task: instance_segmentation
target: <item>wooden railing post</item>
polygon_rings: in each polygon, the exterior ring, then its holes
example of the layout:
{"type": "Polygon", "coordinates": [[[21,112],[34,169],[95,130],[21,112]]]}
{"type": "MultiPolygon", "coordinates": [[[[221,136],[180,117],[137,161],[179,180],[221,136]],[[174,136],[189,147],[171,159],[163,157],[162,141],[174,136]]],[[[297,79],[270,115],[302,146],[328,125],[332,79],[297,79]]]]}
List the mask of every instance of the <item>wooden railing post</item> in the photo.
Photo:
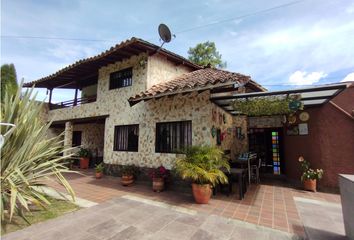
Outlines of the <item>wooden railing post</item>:
{"type": "Polygon", "coordinates": [[[77,99],[78,89],[76,86],[75,93],[75,94],[73,106],[76,106],[77,104],[77,99]]]}
{"type": "Polygon", "coordinates": [[[52,90],[54,89],[49,89],[49,110],[51,110],[51,106],[52,94],[52,90]]]}

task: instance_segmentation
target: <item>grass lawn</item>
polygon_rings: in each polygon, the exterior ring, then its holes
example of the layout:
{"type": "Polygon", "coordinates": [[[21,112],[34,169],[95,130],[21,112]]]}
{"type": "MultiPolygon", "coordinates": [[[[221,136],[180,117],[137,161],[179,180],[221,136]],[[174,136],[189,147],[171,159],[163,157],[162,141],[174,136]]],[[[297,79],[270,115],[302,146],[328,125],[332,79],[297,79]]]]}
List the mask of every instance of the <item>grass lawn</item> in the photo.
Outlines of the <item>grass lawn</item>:
{"type": "MultiPolygon", "coordinates": [[[[55,218],[66,213],[74,211],[79,209],[79,207],[72,203],[67,201],[54,199],[55,198],[48,198],[52,204],[48,206],[47,205],[46,209],[36,207],[29,213],[24,214],[31,224],[45,221],[49,219],[55,218]]],[[[28,223],[18,216],[14,216],[12,222],[6,225],[5,228],[1,227],[1,235],[3,235],[15,231],[28,227],[28,223]]]]}

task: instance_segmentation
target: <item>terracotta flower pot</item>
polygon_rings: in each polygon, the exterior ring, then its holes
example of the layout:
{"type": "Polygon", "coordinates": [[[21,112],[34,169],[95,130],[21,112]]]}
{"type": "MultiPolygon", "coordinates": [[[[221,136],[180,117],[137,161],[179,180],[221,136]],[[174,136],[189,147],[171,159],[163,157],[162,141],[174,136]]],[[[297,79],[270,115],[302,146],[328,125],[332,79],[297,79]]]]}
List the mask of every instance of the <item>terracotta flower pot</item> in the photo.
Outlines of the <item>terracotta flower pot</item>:
{"type": "Polygon", "coordinates": [[[80,168],[83,169],[88,169],[89,165],[89,158],[80,158],[80,168]]]}
{"type": "Polygon", "coordinates": [[[153,191],[156,192],[160,192],[164,190],[164,179],[162,178],[153,178],[152,185],[153,191]]]}
{"type": "Polygon", "coordinates": [[[211,184],[199,184],[193,183],[192,186],[193,195],[196,203],[201,204],[206,204],[208,203],[211,196],[212,192],[210,185],[211,184]]]}
{"type": "Polygon", "coordinates": [[[123,175],[121,178],[121,183],[123,186],[127,186],[131,185],[134,181],[134,176],[132,175],[123,175]]]}
{"type": "Polygon", "coordinates": [[[304,183],[304,189],[307,190],[311,191],[316,192],[316,187],[317,183],[316,179],[306,179],[308,180],[304,180],[303,185],[304,183]]]}
{"type": "Polygon", "coordinates": [[[102,178],[103,174],[103,172],[95,172],[95,176],[97,180],[98,179],[102,178]]]}

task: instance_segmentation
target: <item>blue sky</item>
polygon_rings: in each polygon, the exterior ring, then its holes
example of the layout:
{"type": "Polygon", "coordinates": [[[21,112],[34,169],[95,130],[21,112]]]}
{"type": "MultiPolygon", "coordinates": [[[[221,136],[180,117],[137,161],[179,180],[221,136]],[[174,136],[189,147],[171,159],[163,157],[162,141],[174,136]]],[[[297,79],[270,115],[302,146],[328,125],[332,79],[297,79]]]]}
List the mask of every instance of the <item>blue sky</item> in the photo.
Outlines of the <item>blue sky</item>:
{"type": "MultiPolygon", "coordinates": [[[[227,1],[217,0],[191,1],[165,1],[151,0],[147,1],[52,0],[1,0],[1,63],[14,63],[17,70],[18,78],[30,81],[46,76],[79,59],[95,55],[115,44],[134,36],[142,38],[156,44],[160,44],[157,29],[159,23],[166,23],[176,35],[175,39],[164,47],[183,56],[187,56],[188,48],[205,41],[214,41],[223,58],[227,63],[227,70],[238,72],[248,75],[270,90],[298,87],[302,85],[314,85],[341,81],[346,78],[354,80],[354,0],[302,0],[298,1],[272,0],[227,1]],[[7,36],[24,36],[58,38],[105,40],[107,41],[75,41],[51,39],[23,38],[11,38],[7,36]],[[262,11],[288,3],[292,4],[267,11],[262,11]]],[[[54,101],[70,99],[74,96],[66,91],[58,91],[53,93],[54,101]]],[[[39,99],[44,99],[46,90],[39,91],[39,99]]]]}

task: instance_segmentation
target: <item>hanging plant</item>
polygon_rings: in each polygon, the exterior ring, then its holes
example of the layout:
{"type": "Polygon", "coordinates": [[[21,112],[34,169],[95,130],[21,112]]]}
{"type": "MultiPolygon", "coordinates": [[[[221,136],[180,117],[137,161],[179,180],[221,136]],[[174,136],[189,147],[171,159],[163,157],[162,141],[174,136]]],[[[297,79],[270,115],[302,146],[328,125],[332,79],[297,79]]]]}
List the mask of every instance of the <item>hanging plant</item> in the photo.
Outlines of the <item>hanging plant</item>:
{"type": "Polygon", "coordinates": [[[285,115],[293,113],[298,110],[303,108],[303,105],[300,100],[301,96],[299,95],[291,95],[287,97],[278,97],[280,96],[272,97],[259,97],[250,99],[234,100],[233,104],[233,108],[237,111],[249,116],[256,116],[279,115],[285,115]]]}

